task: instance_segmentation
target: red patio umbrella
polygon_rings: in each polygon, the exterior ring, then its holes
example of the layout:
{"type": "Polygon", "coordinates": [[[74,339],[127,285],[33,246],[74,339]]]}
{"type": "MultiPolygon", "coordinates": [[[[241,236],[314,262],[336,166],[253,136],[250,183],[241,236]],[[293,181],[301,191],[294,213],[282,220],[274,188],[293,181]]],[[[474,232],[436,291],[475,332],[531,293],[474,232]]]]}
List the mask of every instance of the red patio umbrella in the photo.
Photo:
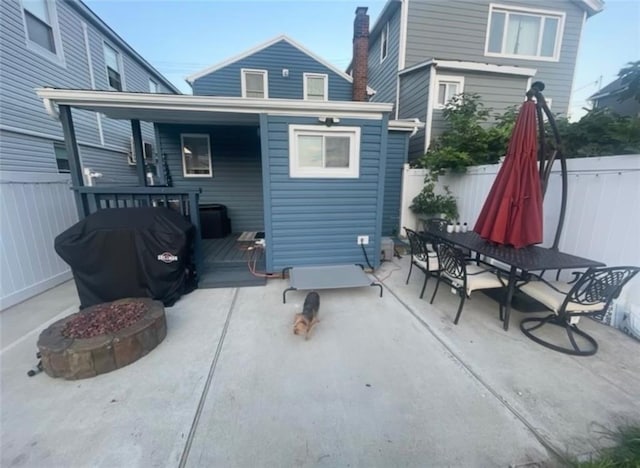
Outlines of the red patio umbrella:
{"type": "Polygon", "coordinates": [[[495,243],[512,246],[519,248],[543,242],[542,221],[542,203],[541,184],[537,163],[538,142],[537,137],[536,102],[528,100],[522,105],[513,130],[504,162],[498,173],[474,228],[481,237],[495,243]]]}

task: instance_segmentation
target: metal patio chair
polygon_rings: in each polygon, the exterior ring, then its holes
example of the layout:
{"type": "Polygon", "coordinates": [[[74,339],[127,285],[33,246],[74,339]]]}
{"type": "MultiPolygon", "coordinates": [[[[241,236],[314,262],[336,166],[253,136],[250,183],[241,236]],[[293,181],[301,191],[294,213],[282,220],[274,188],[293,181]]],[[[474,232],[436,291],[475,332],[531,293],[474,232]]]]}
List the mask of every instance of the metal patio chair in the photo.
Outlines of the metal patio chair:
{"type": "Polygon", "coordinates": [[[437,253],[429,249],[425,237],[408,228],[404,227],[410,246],[410,252],[411,260],[410,267],[406,282],[408,284],[412,271],[414,265],[423,272],[425,276],[420,296],[422,300],[429,276],[436,274],[439,270],[439,263],[437,253]]]}
{"type": "Polygon", "coordinates": [[[584,273],[575,273],[578,277],[571,282],[553,281],[546,281],[540,277],[519,286],[519,290],[536,300],[554,312],[546,317],[537,317],[527,318],[521,321],[520,328],[526,336],[537,343],[549,348],[566,354],[582,356],[589,356],[597,353],[598,347],[596,340],[584,331],[578,328],[577,323],[580,317],[603,315],[607,310],[612,300],[618,296],[625,284],[629,281],[640,271],[638,267],[621,266],[591,269],[584,273]],[[571,348],[553,343],[532,333],[547,324],[555,325],[565,329],[571,348]],[[582,338],[586,345],[581,347],[576,340],[576,335],[582,338]]]}
{"type": "MultiPolygon", "coordinates": [[[[500,288],[506,285],[499,276],[497,270],[486,268],[477,264],[472,264],[468,263],[469,260],[465,253],[448,243],[442,242],[436,245],[440,266],[440,271],[438,275],[438,280],[432,297],[430,303],[434,301],[440,282],[444,281],[454,288],[461,299],[459,305],[456,316],[454,320],[454,324],[458,323],[466,298],[470,297],[471,292],[476,290],[500,288]]],[[[499,314],[502,318],[502,304],[500,304],[499,314]]]]}

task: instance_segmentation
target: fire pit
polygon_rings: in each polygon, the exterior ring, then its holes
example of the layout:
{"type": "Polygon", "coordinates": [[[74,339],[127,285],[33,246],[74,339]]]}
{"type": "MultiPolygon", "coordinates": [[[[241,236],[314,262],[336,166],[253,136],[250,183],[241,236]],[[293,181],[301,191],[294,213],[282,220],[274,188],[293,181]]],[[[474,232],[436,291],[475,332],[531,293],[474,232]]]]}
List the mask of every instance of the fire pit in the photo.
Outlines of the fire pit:
{"type": "Polygon", "coordinates": [[[93,377],[126,366],[147,354],[166,337],[166,321],[163,303],[145,298],[129,298],[93,306],[55,322],[41,333],[37,345],[41,355],[43,369],[50,377],[60,377],[71,380],[93,377]]]}

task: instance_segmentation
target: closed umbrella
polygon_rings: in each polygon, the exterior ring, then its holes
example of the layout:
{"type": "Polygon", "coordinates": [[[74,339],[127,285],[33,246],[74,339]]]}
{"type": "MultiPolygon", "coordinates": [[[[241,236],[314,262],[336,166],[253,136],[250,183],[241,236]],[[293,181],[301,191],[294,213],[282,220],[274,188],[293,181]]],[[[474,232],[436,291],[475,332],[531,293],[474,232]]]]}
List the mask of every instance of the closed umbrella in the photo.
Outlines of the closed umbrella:
{"type": "Polygon", "coordinates": [[[541,185],[537,163],[537,154],[538,150],[537,137],[536,103],[529,100],[522,105],[513,130],[504,162],[498,173],[474,228],[481,237],[489,241],[518,248],[540,243],[543,239],[542,222],[542,202],[541,185]]]}

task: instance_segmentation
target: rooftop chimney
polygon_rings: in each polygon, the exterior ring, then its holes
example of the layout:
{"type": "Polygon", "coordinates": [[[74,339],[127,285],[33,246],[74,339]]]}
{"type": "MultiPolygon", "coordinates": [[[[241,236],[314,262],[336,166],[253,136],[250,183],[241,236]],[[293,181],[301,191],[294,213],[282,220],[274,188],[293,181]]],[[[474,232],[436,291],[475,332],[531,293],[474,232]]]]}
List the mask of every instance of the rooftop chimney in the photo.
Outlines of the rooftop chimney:
{"type": "Polygon", "coordinates": [[[352,101],[368,101],[367,88],[368,60],[369,36],[369,17],[367,13],[368,7],[357,7],[354,23],[353,49],[352,72],[353,79],[352,90],[352,101]]]}

